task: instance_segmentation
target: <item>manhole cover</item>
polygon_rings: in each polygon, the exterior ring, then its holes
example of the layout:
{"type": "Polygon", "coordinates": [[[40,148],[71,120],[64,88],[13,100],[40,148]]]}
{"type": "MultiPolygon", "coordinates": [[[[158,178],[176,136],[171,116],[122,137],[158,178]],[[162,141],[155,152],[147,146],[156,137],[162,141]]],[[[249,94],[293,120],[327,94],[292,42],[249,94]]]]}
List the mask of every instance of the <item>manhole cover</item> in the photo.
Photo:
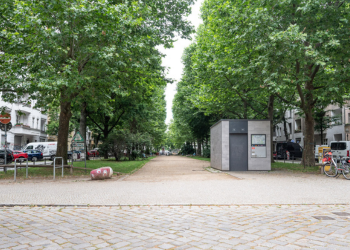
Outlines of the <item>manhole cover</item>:
{"type": "Polygon", "coordinates": [[[350,216],[350,213],[344,212],[331,212],[334,214],[340,216],[350,216]]]}
{"type": "Polygon", "coordinates": [[[315,219],[322,220],[334,220],[334,218],[327,216],[311,216],[314,217],[315,219]]]}

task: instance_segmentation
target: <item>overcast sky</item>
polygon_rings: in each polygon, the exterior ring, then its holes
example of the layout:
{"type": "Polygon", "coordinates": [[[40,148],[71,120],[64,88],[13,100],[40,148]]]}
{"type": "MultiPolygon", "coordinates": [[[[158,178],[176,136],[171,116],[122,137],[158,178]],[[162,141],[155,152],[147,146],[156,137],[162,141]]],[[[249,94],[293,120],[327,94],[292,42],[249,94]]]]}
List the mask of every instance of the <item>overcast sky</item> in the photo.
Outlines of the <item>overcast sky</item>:
{"type": "MultiPolygon", "coordinates": [[[[187,40],[181,39],[174,43],[174,47],[171,49],[160,49],[162,53],[166,54],[166,56],[163,60],[162,65],[170,68],[167,77],[175,80],[174,84],[168,84],[166,88],[165,97],[167,104],[167,113],[166,124],[170,124],[169,123],[173,116],[172,113],[172,103],[174,96],[176,92],[176,83],[181,79],[182,71],[183,67],[181,59],[184,49],[190,45],[191,41],[187,40]]],[[[201,22],[201,20],[199,16],[200,12],[200,7],[204,0],[197,0],[195,4],[192,7],[192,14],[188,18],[195,27],[196,29],[201,22]]]]}

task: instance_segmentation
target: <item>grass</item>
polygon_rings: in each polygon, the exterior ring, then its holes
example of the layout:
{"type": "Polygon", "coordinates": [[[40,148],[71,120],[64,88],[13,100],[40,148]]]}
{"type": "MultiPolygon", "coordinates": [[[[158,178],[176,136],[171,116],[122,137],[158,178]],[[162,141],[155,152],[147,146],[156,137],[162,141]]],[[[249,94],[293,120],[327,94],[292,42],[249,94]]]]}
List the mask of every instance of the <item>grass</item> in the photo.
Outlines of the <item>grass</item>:
{"type": "Polygon", "coordinates": [[[310,167],[305,167],[304,169],[304,166],[300,164],[286,163],[278,162],[274,162],[276,163],[272,163],[271,169],[272,171],[277,170],[283,170],[295,172],[312,173],[319,173],[320,171],[318,166],[310,167]]]}
{"type": "MultiPolygon", "coordinates": [[[[313,173],[320,173],[319,167],[318,166],[310,167],[305,167],[305,169],[304,170],[304,166],[300,164],[287,163],[275,162],[276,163],[272,163],[271,169],[272,171],[281,170],[289,171],[294,172],[313,173]]],[[[194,159],[208,161],[210,162],[210,158],[205,158],[201,156],[187,156],[194,159]]]]}
{"type": "MultiPolygon", "coordinates": [[[[118,172],[126,174],[132,173],[132,172],[137,170],[142,167],[145,163],[154,158],[156,157],[154,156],[155,157],[150,157],[144,160],[128,161],[114,161],[111,159],[103,160],[105,159],[97,160],[87,161],[87,168],[92,169],[94,169],[107,166],[112,168],[114,172],[118,172]]],[[[73,166],[75,167],[79,167],[84,168],[86,164],[82,161],[83,162],[74,162],[73,166]]]]}
{"type": "Polygon", "coordinates": [[[188,157],[193,159],[202,160],[210,162],[210,158],[206,158],[201,156],[188,156],[188,157]]]}
{"type": "MultiPolygon", "coordinates": [[[[102,167],[106,167],[108,166],[112,168],[114,173],[118,172],[124,174],[129,174],[139,169],[146,163],[152,159],[156,156],[150,157],[144,160],[128,161],[114,161],[110,159],[106,160],[103,159],[99,160],[91,160],[87,161],[87,171],[78,169],[74,169],[73,173],[70,173],[70,169],[64,169],[64,177],[71,176],[89,176],[91,170],[102,167]]],[[[42,177],[44,178],[49,177],[53,177],[53,167],[48,168],[32,167],[28,167],[28,178],[37,178],[42,177]]],[[[6,173],[2,171],[0,173],[0,179],[13,179],[14,175],[14,171],[9,169],[6,173]]],[[[26,172],[25,168],[17,169],[17,178],[21,179],[25,178],[26,172]]],[[[78,167],[85,168],[84,160],[80,162],[74,162],[73,166],[78,167]]],[[[62,169],[56,169],[56,176],[57,178],[61,177],[62,169]]]]}

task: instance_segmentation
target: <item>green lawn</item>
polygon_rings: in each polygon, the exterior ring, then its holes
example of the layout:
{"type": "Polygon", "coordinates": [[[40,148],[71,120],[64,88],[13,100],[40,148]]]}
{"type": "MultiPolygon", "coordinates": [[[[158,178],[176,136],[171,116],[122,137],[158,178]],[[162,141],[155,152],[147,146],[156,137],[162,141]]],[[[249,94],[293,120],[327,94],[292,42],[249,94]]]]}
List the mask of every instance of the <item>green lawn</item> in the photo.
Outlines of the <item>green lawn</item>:
{"type": "Polygon", "coordinates": [[[200,160],[209,161],[210,163],[210,158],[206,158],[201,156],[187,156],[190,158],[200,160]]]}
{"type": "MultiPolygon", "coordinates": [[[[304,170],[304,166],[299,164],[288,163],[274,162],[276,163],[272,163],[271,171],[279,170],[283,170],[295,172],[314,173],[320,173],[320,170],[318,166],[312,167],[306,167],[304,170]]],[[[201,156],[187,156],[194,159],[208,161],[210,162],[210,158],[205,158],[201,156]]]]}
{"type": "MultiPolygon", "coordinates": [[[[139,169],[146,163],[152,159],[156,157],[154,156],[148,158],[144,160],[128,161],[119,161],[117,162],[110,159],[106,160],[103,159],[99,160],[91,160],[87,161],[87,171],[78,169],[74,169],[73,174],[71,174],[69,169],[64,169],[64,176],[89,176],[92,169],[108,166],[112,168],[114,173],[118,172],[124,174],[128,174],[133,172],[139,169]]],[[[53,177],[53,167],[47,168],[30,167],[28,170],[28,178],[39,177],[53,177]]],[[[9,170],[5,174],[2,170],[0,173],[0,179],[13,179],[14,175],[14,170],[9,170]]],[[[25,168],[21,168],[23,169],[17,170],[17,179],[21,179],[25,178],[26,173],[25,168]]],[[[82,162],[74,162],[73,167],[79,167],[84,168],[86,163],[82,162]]],[[[60,177],[62,169],[56,169],[56,177],[60,177]]]]}
{"type": "Polygon", "coordinates": [[[318,166],[310,167],[305,167],[305,169],[304,170],[304,166],[300,164],[286,163],[278,162],[274,162],[276,163],[272,163],[271,169],[272,171],[277,170],[285,170],[294,172],[315,173],[320,173],[320,170],[318,166]]]}
{"type": "MultiPolygon", "coordinates": [[[[117,162],[111,159],[105,160],[104,159],[98,160],[93,160],[87,161],[87,168],[92,169],[94,169],[108,166],[112,168],[114,172],[118,172],[126,174],[131,173],[136,170],[142,167],[145,163],[154,158],[156,157],[154,156],[148,158],[144,160],[128,161],[129,160],[123,161],[119,161],[117,162]]],[[[80,167],[84,168],[86,163],[82,162],[74,162],[74,167],[80,167]]]]}

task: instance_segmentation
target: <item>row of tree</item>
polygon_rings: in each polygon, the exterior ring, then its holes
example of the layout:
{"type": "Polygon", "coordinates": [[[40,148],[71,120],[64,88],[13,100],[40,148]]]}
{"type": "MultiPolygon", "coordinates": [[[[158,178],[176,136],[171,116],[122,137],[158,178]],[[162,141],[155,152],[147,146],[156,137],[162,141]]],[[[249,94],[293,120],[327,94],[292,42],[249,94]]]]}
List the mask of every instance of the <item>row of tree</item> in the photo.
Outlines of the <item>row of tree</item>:
{"type": "Polygon", "coordinates": [[[100,139],[107,140],[115,128],[127,128],[131,133],[148,132],[156,142],[165,132],[164,87],[170,80],[165,78],[166,69],[161,64],[162,54],[157,50],[157,46],[171,47],[176,35],[187,39],[193,30],[190,24],[184,18],[190,11],[191,0],[162,0],[130,1],[101,0],[97,1],[81,0],[47,0],[29,1],[3,0],[0,4],[0,83],[4,100],[12,101],[26,93],[38,101],[36,105],[41,108],[45,107],[58,110],[58,143],[57,156],[67,157],[67,141],[71,119],[74,113],[78,120],[81,132],[84,138],[87,124],[91,125],[100,139]]]}
{"type": "MultiPolygon", "coordinates": [[[[174,125],[189,132],[192,128],[190,120],[199,121],[201,114],[209,120],[213,117],[243,119],[271,119],[271,137],[274,124],[283,120],[284,112],[289,109],[297,109],[305,119],[303,162],[307,166],[314,165],[314,145],[315,111],[332,103],[342,105],[349,94],[350,86],[350,3],[345,1],[315,0],[311,1],[293,0],[250,0],[244,1],[206,0],[201,9],[202,25],[198,28],[195,41],[185,52],[183,57],[185,69],[174,104],[174,125]],[[184,123],[186,116],[192,117],[184,123]],[[182,108],[178,106],[185,103],[182,108]]],[[[202,128],[202,136],[207,136],[207,130],[202,128]]]]}

